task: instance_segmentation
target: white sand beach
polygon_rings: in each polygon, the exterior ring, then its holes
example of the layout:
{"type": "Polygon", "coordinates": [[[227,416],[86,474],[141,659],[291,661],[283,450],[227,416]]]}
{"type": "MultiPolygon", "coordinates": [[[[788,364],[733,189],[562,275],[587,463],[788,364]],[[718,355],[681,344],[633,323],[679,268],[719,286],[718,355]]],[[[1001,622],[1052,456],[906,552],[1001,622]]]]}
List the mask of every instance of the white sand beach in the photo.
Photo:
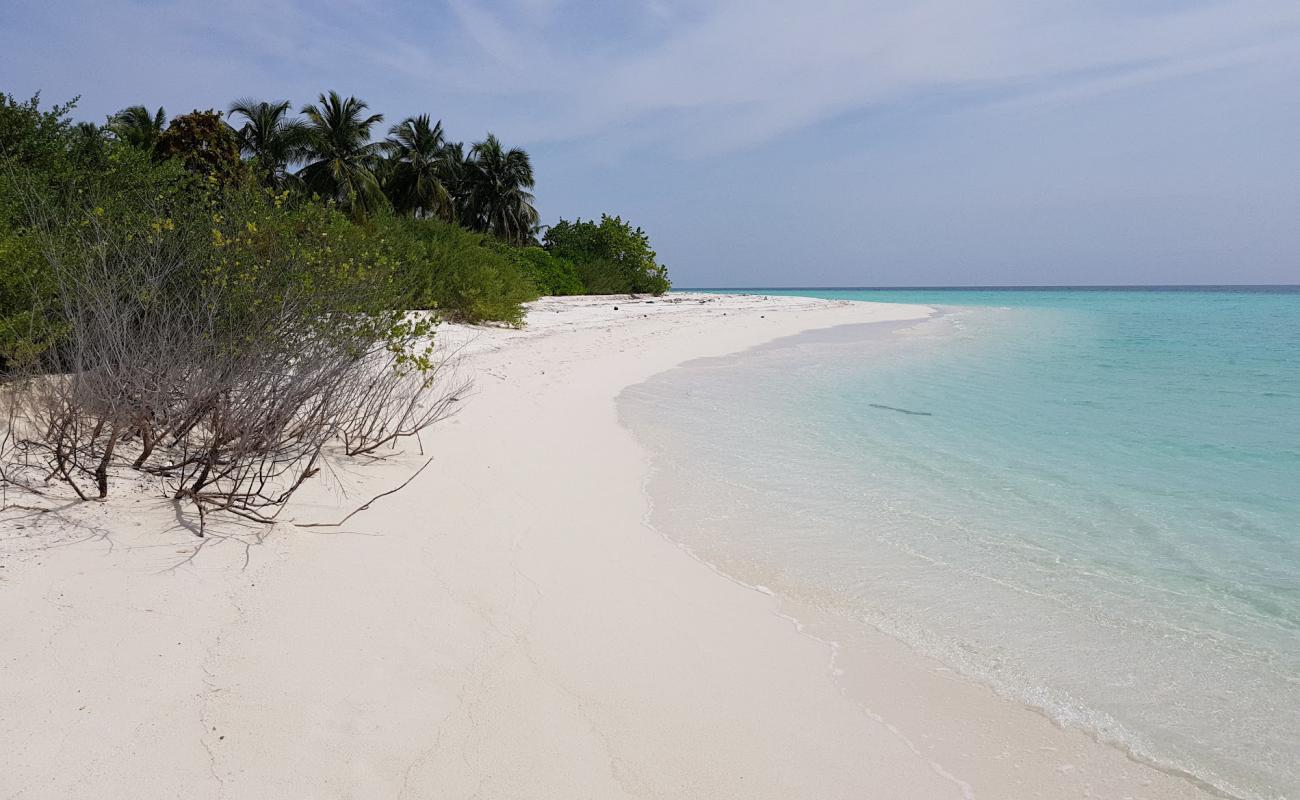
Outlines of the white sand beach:
{"type": "Polygon", "coordinates": [[[442,338],[463,346],[476,389],[458,413],[423,436],[431,465],[406,487],[336,528],[298,528],[292,522],[334,521],[373,495],[398,485],[425,461],[417,451],[316,479],[271,530],[224,525],[202,541],[178,523],[172,506],[147,490],[43,514],[10,508],[0,524],[0,798],[441,798],[1148,798],[1200,797],[1203,791],[974,684],[882,635],[850,630],[727,579],[645,525],[647,456],[618,420],[614,399],[622,389],[693,358],[732,353],[801,331],[849,323],[923,318],[926,307],[769,297],[677,295],[656,300],[590,297],[533,302],[525,330],[448,328],[442,338]],[[854,638],[837,652],[826,639],[854,638]]]}

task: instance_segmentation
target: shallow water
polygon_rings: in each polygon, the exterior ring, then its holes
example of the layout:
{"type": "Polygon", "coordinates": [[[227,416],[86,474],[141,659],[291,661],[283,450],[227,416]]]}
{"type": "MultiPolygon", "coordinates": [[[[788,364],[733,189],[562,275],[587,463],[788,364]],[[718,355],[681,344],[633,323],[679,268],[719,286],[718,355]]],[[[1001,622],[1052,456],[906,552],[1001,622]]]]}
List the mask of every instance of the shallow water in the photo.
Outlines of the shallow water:
{"type": "Polygon", "coordinates": [[[1152,763],[1193,776],[1231,795],[1252,798],[1300,797],[1300,292],[1132,291],[854,292],[807,292],[808,295],[942,304],[940,316],[912,326],[853,326],[794,337],[738,356],[696,361],[624,392],[620,413],[655,455],[653,524],[737,578],[879,628],[1069,725],[1078,725],[1152,763]]]}

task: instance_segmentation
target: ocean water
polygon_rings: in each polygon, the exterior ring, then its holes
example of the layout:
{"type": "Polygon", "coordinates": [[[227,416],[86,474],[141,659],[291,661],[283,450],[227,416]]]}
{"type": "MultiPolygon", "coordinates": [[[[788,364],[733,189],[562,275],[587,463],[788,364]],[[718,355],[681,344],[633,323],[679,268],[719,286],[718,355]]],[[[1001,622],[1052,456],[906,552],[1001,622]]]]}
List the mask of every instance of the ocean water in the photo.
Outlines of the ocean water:
{"type": "Polygon", "coordinates": [[[1300,291],[1276,290],[767,291],[761,292],[928,304],[940,312],[921,324],[846,327],[796,336],[735,356],[695,361],[628,389],[620,398],[620,414],[654,454],[652,524],[730,575],[892,635],[1068,726],[1078,726],[1150,763],[1188,775],[1230,797],[1300,799],[1300,291]]]}

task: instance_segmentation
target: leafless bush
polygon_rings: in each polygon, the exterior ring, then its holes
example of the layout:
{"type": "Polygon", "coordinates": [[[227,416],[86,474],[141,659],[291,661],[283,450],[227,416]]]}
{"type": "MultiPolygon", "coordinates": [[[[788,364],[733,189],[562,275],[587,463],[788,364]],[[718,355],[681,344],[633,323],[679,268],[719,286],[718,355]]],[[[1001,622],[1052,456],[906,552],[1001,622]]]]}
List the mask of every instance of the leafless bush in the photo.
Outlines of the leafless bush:
{"type": "Polygon", "coordinates": [[[178,220],[175,206],[142,197],[126,221],[103,222],[100,209],[88,207],[76,224],[46,225],[41,250],[54,285],[49,316],[61,327],[58,342],[40,361],[4,376],[2,403],[8,423],[0,437],[0,479],[9,484],[63,483],[81,500],[108,497],[114,475],[127,472],[156,478],[171,498],[197,511],[201,529],[207,513],[224,512],[259,522],[270,522],[302,483],[317,473],[328,448],[336,442],[347,456],[371,454],[444,418],[469,386],[457,377],[452,356],[432,350],[429,323],[386,307],[382,281],[356,266],[368,253],[333,240],[322,246],[313,225],[324,225],[318,217],[273,228],[280,219],[272,209],[236,227],[208,211],[178,220]]]}
{"type": "Polygon", "coordinates": [[[368,379],[351,382],[340,401],[349,411],[338,419],[335,432],[348,456],[372,454],[404,437],[417,436],[419,432],[450,415],[470,388],[470,382],[456,374],[457,355],[456,351],[439,353],[437,362],[422,370],[406,367],[399,353],[387,350],[368,366],[368,379]],[[442,391],[431,391],[433,385],[442,380],[442,391]]]}

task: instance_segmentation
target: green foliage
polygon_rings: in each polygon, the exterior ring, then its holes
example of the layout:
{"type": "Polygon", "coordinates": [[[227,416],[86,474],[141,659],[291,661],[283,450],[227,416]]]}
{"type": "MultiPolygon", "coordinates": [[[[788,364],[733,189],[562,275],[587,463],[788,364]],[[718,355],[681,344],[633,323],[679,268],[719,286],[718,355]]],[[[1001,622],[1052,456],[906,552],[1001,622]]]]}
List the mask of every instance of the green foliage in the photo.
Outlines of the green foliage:
{"type": "MultiPolygon", "coordinates": [[[[117,258],[133,264],[133,258],[155,258],[157,253],[143,254],[139,246],[149,243],[149,230],[188,205],[205,201],[205,186],[187,174],[179,162],[156,163],[148,153],[123,143],[102,142],[98,151],[87,148],[85,130],[73,126],[63,132],[63,157],[43,170],[13,163],[0,170],[0,195],[10,199],[0,219],[0,357],[6,369],[27,366],[59,344],[66,328],[67,310],[60,295],[61,283],[77,265],[117,258]],[[137,198],[147,198],[149,211],[137,198]]],[[[121,276],[129,284],[129,272],[121,276]]]]}
{"type": "Polygon", "coordinates": [[[498,321],[517,326],[523,322],[522,304],[537,297],[537,288],[517,261],[502,251],[500,245],[485,235],[468,231],[454,224],[439,220],[388,217],[374,220],[400,273],[398,280],[403,289],[407,308],[435,308],[448,318],[471,323],[498,321]]]}
{"type": "MultiPolygon", "coordinates": [[[[14,365],[30,363],[41,352],[47,348],[54,331],[40,310],[51,292],[46,273],[40,269],[36,244],[28,232],[8,221],[0,221],[0,373],[14,365]]],[[[0,192],[9,192],[10,188],[4,178],[0,176],[0,192]]]]}
{"type": "Polygon", "coordinates": [[[498,242],[497,249],[509,258],[513,260],[527,278],[531,280],[541,295],[550,296],[582,295],[588,292],[573,263],[557,256],[540,247],[517,247],[498,242]]]}
{"type": "MultiPolygon", "coordinates": [[[[112,116],[105,127],[71,121],[72,103],[41,109],[39,97],[23,100],[0,94],[0,369],[47,353],[67,328],[51,258],[66,267],[112,250],[128,264],[174,262],[190,266],[170,272],[174,287],[148,289],[159,298],[183,299],[184,291],[218,293],[224,308],[213,318],[231,332],[261,319],[268,304],[319,295],[315,311],[325,326],[345,318],[383,327],[406,308],[436,308],[441,315],[469,322],[522,323],[522,304],[540,295],[666,291],[670,284],[644,233],[615,217],[559,223],[546,233],[544,248],[536,246],[532,166],[527,153],[489,136],[469,148],[446,140],[440,124],[423,114],[394,125],[386,142],[371,142],[372,129],[383,120],[360,100],[329,92],[295,118],[288,102],[237,100],[230,109],[244,124],[236,131],[214,111],[186,113],[166,125],[166,112],[134,105],[112,116]]],[[[120,272],[123,289],[145,279],[131,267],[120,272]]]]}
{"type": "Polygon", "coordinates": [[[298,185],[301,181],[290,172],[290,167],[306,156],[307,128],[303,121],[290,116],[291,103],[287,101],[271,102],[242,98],[232,103],[229,109],[232,119],[237,115],[246,121],[237,131],[240,149],[250,160],[253,171],[263,186],[277,190],[298,185]]]}
{"type": "MultiPolygon", "coordinates": [[[[64,319],[83,320],[95,311],[75,305],[84,300],[87,281],[93,281],[102,305],[136,309],[126,320],[140,323],[167,318],[190,320],[187,337],[200,325],[204,363],[241,358],[241,352],[297,352],[307,340],[324,349],[376,341],[408,341],[398,268],[383,237],[356,224],[334,207],[317,203],[288,203],[288,192],[277,194],[246,183],[227,186],[189,174],[177,160],[157,163],[126,151],[115,152],[111,168],[97,181],[85,185],[60,207],[46,207],[24,230],[22,255],[48,280],[42,297],[31,298],[30,312],[47,317],[44,331],[57,333],[64,319]]],[[[41,343],[28,338],[27,351],[41,343]]],[[[15,358],[28,352],[15,347],[15,358]]]]}
{"type": "Polygon", "coordinates": [[[108,127],[118,140],[147,152],[152,151],[166,124],[166,114],[164,108],[159,107],[153,115],[142,104],[123,109],[110,117],[108,121],[108,127]]]}
{"type": "Polygon", "coordinates": [[[6,96],[0,104],[0,141],[20,158],[5,157],[0,165],[0,357],[5,367],[28,363],[55,344],[69,312],[60,294],[83,273],[111,258],[119,265],[111,275],[118,293],[148,292],[152,302],[184,307],[200,294],[208,298],[210,316],[222,342],[257,339],[262,347],[282,336],[304,335],[303,329],[286,326],[266,310],[280,304],[292,304],[298,319],[316,320],[315,338],[357,333],[355,325],[369,325],[380,338],[401,319],[405,297],[397,279],[399,269],[384,239],[326,203],[291,202],[289,192],[274,194],[243,182],[227,183],[213,177],[234,175],[240,162],[234,152],[234,168],[220,163],[232,156],[233,134],[214,113],[180,116],[159,141],[159,150],[175,157],[159,162],[144,151],[122,142],[103,142],[93,164],[87,155],[86,130],[68,123],[66,105],[40,112],[37,101],[19,102],[6,96]],[[165,286],[147,271],[168,263],[165,286]]]}
{"type": "Polygon", "coordinates": [[[404,341],[407,336],[400,267],[382,233],[359,226],[336,208],[316,203],[287,203],[288,192],[278,194],[265,190],[238,189],[224,193],[206,220],[208,237],[202,279],[209,296],[219,300],[212,312],[225,342],[268,348],[280,340],[286,348],[299,346],[283,337],[320,342],[404,341]]]}
{"type": "Polygon", "coordinates": [[[485,140],[474,145],[467,163],[465,196],[462,200],[461,222],[472,229],[490,233],[506,242],[517,245],[533,243],[539,217],[533,205],[534,197],[530,190],[535,184],[531,162],[527,153],[519,148],[507,148],[490,132],[485,140]]]}
{"type": "Polygon", "coordinates": [[[88,170],[103,169],[107,167],[109,153],[111,149],[109,131],[91,122],[81,122],[72,127],[67,151],[71,160],[81,168],[88,170]]]}
{"type": "MultiPolygon", "coordinates": [[[[39,94],[23,102],[8,94],[0,96],[0,372],[31,361],[52,344],[59,329],[58,318],[50,309],[53,287],[50,274],[42,266],[38,240],[31,224],[35,209],[56,215],[93,185],[112,180],[115,170],[109,162],[110,144],[96,125],[73,125],[69,118],[75,101],[41,110],[39,94]]],[[[121,154],[124,161],[148,166],[145,154],[132,151],[121,154]]]]}
{"type": "Polygon", "coordinates": [[[355,218],[361,219],[382,208],[387,202],[374,171],[382,145],[370,141],[372,127],[383,121],[383,114],[367,114],[368,104],[355,97],[342,98],[337,92],[319,95],[317,104],[304,106],[301,111],[306,118],[306,152],[309,162],[299,174],[307,189],[325,199],[334,201],[355,218]]]}
{"type": "Polygon", "coordinates": [[[387,170],[381,181],[395,210],[417,217],[434,216],[449,220],[454,216],[452,196],[447,185],[447,148],[441,122],[432,123],[428,114],[406,119],[391,128],[384,146],[390,157],[383,163],[387,170]]]}
{"type": "Polygon", "coordinates": [[[237,134],[223,121],[220,111],[196,111],[174,118],[166,130],[159,135],[153,148],[156,157],[163,160],[176,158],[190,171],[224,185],[243,181],[248,175],[247,167],[240,157],[240,146],[237,134]]]}
{"type": "Polygon", "coordinates": [[[600,222],[577,220],[573,222],[563,220],[548,229],[543,239],[544,246],[552,255],[572,261],[589,294],[638,293],[663,294],[671,287],[665,267],[656,262],[656,254],[650,247],[648,237],[640,228],[634,228],[619,217],[602,216],[600,222]]]}
{"type": "Polygon", "coordinates": [[[75,104],[75,100],[63,105],[55,105],[45,111],[41,111],[39,94],[23,102],[9,94],[0,94],[0,158],[12,165],[21,165],[34,170],[51,170],[57,164],[66,160],[67,137],[72,126],[69,115],[75,104]]]}

